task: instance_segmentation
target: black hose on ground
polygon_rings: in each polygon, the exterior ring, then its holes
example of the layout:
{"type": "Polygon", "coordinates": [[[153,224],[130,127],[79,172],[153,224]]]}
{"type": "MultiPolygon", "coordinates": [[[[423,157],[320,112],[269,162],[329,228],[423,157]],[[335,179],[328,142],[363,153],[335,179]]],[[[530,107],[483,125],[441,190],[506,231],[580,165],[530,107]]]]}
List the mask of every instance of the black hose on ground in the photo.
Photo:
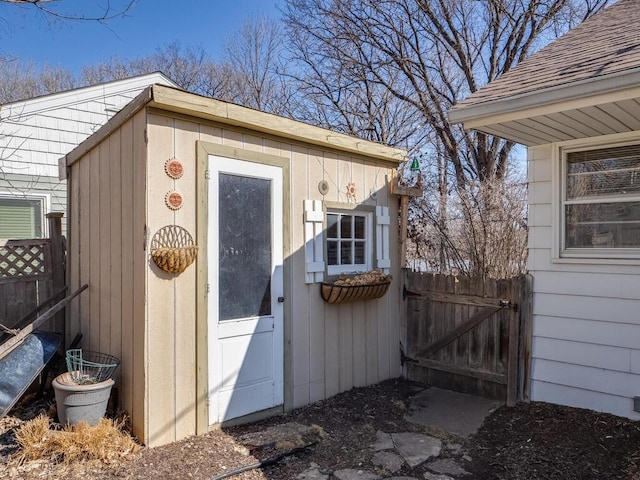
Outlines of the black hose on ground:
{"type": "Polygon", "coordinates": [[[237,468],[217,475],[217,476],[211,478],[211,480],[221,480],[247,471],[272,465],[278,462],[283,458],[290,455],[298,453],[306,449],[308,447],[300,447],[268,458],[260,461],[256,463],[237,468]]]}

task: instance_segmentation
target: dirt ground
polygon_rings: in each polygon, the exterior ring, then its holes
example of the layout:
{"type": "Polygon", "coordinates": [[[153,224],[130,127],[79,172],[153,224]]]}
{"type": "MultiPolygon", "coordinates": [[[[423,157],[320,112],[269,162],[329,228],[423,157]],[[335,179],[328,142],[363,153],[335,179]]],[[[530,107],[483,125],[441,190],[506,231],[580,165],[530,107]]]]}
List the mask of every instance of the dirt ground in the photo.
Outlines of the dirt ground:
{"type": "MultiPolygon", "coordinates": [[[[96,461],[83,461],[66,465],[56,463],[55,459],[43,459],[20,466],[15,463],[17,448],[13,435],[14,427],[49,406],[41,400],[18,406],[0,422],[0,478],[41,479],[209,479],[238,467],[255,463],[258,459],[238,452],[236,439],[242,434],[258,431],[272,425],[288,422],[320,425],[327,435],[323,441],[302,451],[284,458],[274,465],[241,473],[230,478],[238,480],[255,479],[291,480],[315,463],[320,471],[327,474],[344,467],[375,472],[383,477],[392,476],[371,464],[372,448],[378,429],[388,433],[409,431],[427,433],[443,437],[445,447],[442,456],[454,457],[471,474],[463,478],[516,480],[525,479],[640,479],[640,423],[590,411],[539,403],[500,408],[490,415],[478,433],[463,443],[461,450],[450,449],[458,440],[407,422],[404,415],[411,398],[421,387],[402,380],[392,380],[373,387],[357,388],[322,402],[254,424],[212,432],[206,435],[193,437],[162,447],[151,449],[144,448],[131,459],[122,461],[115,465],[103,465],[96,461]]],[[[396,474],[424,478],[425,464],[410,470],[406,465],[396,474]]]]}

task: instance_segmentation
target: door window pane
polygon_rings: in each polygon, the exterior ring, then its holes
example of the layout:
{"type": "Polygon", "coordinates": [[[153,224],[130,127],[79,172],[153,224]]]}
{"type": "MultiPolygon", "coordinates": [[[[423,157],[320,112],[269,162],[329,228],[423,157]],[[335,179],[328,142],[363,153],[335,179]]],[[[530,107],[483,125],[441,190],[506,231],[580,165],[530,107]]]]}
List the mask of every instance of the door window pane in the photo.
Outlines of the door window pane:
{"type": "Polygon", "coordinates": [[[219,178],[219,315],[220,321],[271,314],[271,237],[271,180],[220,173],[219,178]]]}

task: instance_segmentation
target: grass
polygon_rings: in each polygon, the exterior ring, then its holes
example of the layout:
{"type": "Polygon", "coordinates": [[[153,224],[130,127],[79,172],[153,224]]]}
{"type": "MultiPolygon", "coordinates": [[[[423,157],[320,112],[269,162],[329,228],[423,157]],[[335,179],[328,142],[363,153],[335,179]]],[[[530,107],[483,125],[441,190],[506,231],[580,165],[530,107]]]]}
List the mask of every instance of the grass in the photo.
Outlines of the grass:
{"type": "Polygon", "coordinates": [[[113,463],[129,457],[137,451],[140,447],[124,429],[124,422],[118,422],[103,418],[95,427],[82,422],[74,426],[68,426],[61,430],[53,428],[53,424],[47,416],[41,415],[22,425],[15,433],[16,440],[20,448],[13,458],[19,465],[38,459],[53,459],[58,462],[68,463],[80,460],[98,460],[106,464],[113,463]]]}

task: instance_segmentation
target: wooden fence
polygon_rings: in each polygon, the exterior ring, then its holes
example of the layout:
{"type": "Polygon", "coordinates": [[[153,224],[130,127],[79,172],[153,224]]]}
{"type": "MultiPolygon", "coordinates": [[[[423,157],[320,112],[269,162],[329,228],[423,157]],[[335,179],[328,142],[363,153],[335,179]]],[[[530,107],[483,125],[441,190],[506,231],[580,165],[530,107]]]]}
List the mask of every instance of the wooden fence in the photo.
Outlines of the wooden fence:
{"type": "Polygon", "coordinates": [[[451,390],[503,400],[509,405],[528,398],[528,379],[530,352],[531,276],[525,275],[506,280],[498,280],[426,274],[406,270],[404,276],[404,291],[407,344],[402,357],[408,379],[451,390]]]}
{"type": "MultiPolygon", "coordinates": [[[[57,301],[65,297],[65,251],[61,225],[62,213],[49,213],[47,217],[50,237],[45,239],[7,240],[0,241],[0,325],[0,344],[12,335],[5,330],[21,328],[34,319],[37,313],[57,301]]],[[[64,333],[64,312],[60,312],[50,323],[43,325],[45,329],[64,333]]]]}

